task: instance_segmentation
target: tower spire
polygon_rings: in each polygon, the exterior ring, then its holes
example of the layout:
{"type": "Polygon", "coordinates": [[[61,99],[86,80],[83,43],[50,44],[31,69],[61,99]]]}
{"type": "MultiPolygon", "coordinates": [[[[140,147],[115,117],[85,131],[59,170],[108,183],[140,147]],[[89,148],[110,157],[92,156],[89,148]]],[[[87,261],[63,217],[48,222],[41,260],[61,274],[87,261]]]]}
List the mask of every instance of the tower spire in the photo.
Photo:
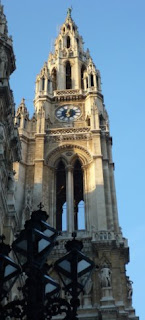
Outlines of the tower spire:
{"type": "Polygon", "coordinates": [[[72,6],[68,8],[67,11],[67,18],[72,18],[71,15],[72,10],[72,6]]]}
{"type": "Polygon", "coordinates": [[[7,22],[6,17],[3,10],[3,6],[1,2],[1,0],[0,1],[0,33],[4,35],[5,36],[9,35],[8,34],[7,22]]]}

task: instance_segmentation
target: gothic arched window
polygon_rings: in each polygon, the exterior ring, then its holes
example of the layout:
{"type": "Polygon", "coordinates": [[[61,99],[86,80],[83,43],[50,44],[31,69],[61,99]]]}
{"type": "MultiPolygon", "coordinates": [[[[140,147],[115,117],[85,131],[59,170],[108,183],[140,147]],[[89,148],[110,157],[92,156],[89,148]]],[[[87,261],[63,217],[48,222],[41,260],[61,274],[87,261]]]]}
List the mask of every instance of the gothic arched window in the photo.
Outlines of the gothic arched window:
{"type": "Polygon", "coordinates": [[[74,183],[74,228],[75,230],[82,229],[82,228],[84,225],[84,207],[83,210],[82,215],[83,217],[82,221],[80,220],[79,213],[80,213],[79,206],[80,202],[84,202],[83,191],[83,172],[82,170],[80,161],[77,159],[74,165],[73,177],[74,183]],[[82,222],[82,226],[81,228],[81,224],[82,222]]]}
{"type": "Polygon", "coordinates": [[[54,67],[51,74],[52,80],[52,86],[53,90],[56,90],[57,88],[57,72],[55,68],[54,67]]]}
{"type": "Polygon", "coordinates": [[[56,227],[58,231],[62,230],[66,228],[66,223],[65,218],[66,219],[67,219],[66,208],[66,177],[65,166],[62,160],[60,160],[60,161],[57,168],[56,177],[56,227]],[[63,218],[63,213],[64,214],[64,220],[63,218]]]}
{"type": "Polygon", "coordinates": [[[17,118],[16,123],[19,128],[20,126],[21,118],[20,114],[17,118]]]}
{"type": "Polygon", "coordinates": [[[69,30],[71,29],[71,28],[69,24],[67,26],[68,31],[69,30]]]}
{"type": "Polygon", "coordinates": [[[50,92],[50,79],[48,79],[48,92],[50,92]]]}
{"type": "Polygon", "coordinates": [[[41,82],[42,80],[42,92],[45,88],[45,79],[43,75],[41,82]]]}
{"type": "Polygon", "coordinates": [[[88,75],[86,78],[86,88],[88,88],[88,75]]]}
{"type": "Polygon", "coordinates": [[[81,200],[78,205],[78,230],[84,230],[85,228],[85,213],[84,202],[85,201],[81,200]]]}
{"type": "Polygon", "coordinates": [[[86,69],[87,68],[83,65],[82,64],[81,71],[81,88],[84,89],[84,81],[83,76],[84,78],[84,72],[86,69]]]}
{"type": "Polygon", "coordinates": [[[71,73],[71,66],[69,60],[66,64],[66,89],[71,89],[72,88],[71,73]]]}
{"type": "Polygon", "coordinates": [[[94,85],[93,73],[92,75],[91,73],[91,87],[95,86],[94,85]]]}
{"type": "Polygon", "coordinates": [[[99,89],[99,82],[98,75],[96,75],[96,77],[97,89],[99,89]]]}
{"type": "Polygon", "coordinates": [[[83,172],[81,163],[79,159],[76,159],[74,165],[70,165],[66,166],[65,165],[62,160],[59,161],[56,172],[56,226],[57,230],[65,231],[84,230],[85,228],[85,208],[83,190],[83,172]]]}
{"type": "Polygon", "coordinates": [[[70,38],[71,37],[67,36],[67,48],[70,48],[70,38]]]}
{"type": "Polygon", "coordinates": [[[62,207],[62,231],[67,231],[67,203],[65,202],[62,207]]]}

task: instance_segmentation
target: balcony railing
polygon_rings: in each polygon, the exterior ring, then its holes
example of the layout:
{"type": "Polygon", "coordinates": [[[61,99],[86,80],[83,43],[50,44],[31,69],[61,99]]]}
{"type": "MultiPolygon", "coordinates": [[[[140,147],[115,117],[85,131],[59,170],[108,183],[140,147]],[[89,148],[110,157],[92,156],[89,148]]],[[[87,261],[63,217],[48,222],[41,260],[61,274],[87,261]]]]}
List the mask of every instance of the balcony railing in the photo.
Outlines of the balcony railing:
{"type": "Polygon", "coordinates": [[[75,95],[81,95],[82,93],[82,89],[67,89],[63,90],[55,90],[54,93],[55,98],[56,97],[60,96],[75,95]]]}

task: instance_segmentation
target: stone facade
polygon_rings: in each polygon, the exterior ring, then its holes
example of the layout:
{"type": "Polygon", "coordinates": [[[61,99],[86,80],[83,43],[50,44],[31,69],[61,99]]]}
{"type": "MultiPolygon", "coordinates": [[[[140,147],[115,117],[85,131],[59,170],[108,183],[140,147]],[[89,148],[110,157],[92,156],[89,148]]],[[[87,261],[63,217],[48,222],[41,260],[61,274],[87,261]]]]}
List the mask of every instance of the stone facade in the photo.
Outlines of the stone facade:
{"type": "MultiPolygon", "coordinates": [[[[11,40],[8,36],[3,24],[0,25],[0,32],[4,34],[0,39],[2,45],[0,70],[2,79],[0,83],[1,107],[0,117],[2,117],[0,127],[0,145],[1,177],[0,194],[2,198],[2,180],[6,201],[2,200],[3,205],[1,219],[11,217],[10,226],[16,225],[16,211],[20,223],[19,227],[23,228],[25,221],[30,218],[32,210],[36,209],[41,201],[49,215],[49,223],[62,232],[59,238],[59,245],[53,250],[50,260],[54,261],[65,253],[65,241],[72,237],[72,232],[76,230],[78,239],[83,241],[85,254],[94,260],[96,267],[80,298],[81,304],[79,311],[79,319],[94,320],[138,320],[132,305],[132,283],[126,274],[125,266],[129,261],[129,250],[127,241],[123,236],[119,225],[116,198],[116,193],[114,179],[114,166],[112,158],[112,141],[109,130],[109,121],[101,90],[101,79],[99,70],[97,70],[88,50],[84,51],[82,38],[79,34],[78,29],[71,16],[71,10],[68,9],[67,17],[55,42],[55,51],[49,55],[48,61],[44,65],[36,79],[36,87],[34,103],[35,112],[31,120],[23,98],[15,116],[15,126],[12,125],[12,117],[14,113],[14,106],[8,81],[10,73],[15,69],[15,61],[13,53],[11,40]],[[20,148],[17,133],[17,126],[19,131],[19,136],[21,141],[22,159],[20,160],[19,152],[20,148]],[[14,205],[14,193],[13,176],[14,171],[16,198],[14,205]],[[9,73],[4,72],[4,64],[8,67],[9,73]],[[6,162],[6,151],[10,161],[6,162]],[[15,161],[12,172],[12,161],[15,161]],[[6,140],[8,147],[4,146],[6,140]],[[4,126],[7,121],[9,126],[4,126]],[[7,135],[9,129],[11,134],[7,135]]],[[[1,15],[5,23],[5,19],[1,6],[1,15]]]]}
{"type": "Polygon", "coordinates": [[[13,162],[19,161],[21,156],[21,152],[20,141],[17,127],[18,126],[14,125],[15,109],[12,90],[10,89],[9,80],[10,76],[15,69],[15,59],[12,42],[12,38],[8,36],[7,22],[3,11],[3,7],[4,6],[0,5],[0,234],[4,233],[6,237],[7,242],[11,242],[13,239],[14,233],[18,225],[18,217],[16,212],[15,203],[15,183],[14,178],[15,172],[13,169],[13,162]]]}

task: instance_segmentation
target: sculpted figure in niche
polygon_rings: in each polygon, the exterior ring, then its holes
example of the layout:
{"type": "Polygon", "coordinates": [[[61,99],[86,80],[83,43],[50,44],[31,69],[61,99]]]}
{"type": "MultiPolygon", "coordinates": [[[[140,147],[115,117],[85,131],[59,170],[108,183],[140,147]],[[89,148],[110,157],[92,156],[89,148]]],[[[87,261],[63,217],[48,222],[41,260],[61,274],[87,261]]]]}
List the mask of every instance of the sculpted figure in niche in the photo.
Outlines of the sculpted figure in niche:
{"type": "Polygon", "coordinates": [[[85,285],[84,289],[84,293],[88,295],[89,294],[90,294],[92,289],[93,283],[91,278],[90,278],[87,280],[87,276],[88,278],[87,274],[86,277],[84,274],[84,281],[85,283],[86,279],[87,281],[85,285]]]}
{"type": "Polygon", "coordinates": [[[8,190],[10,191],[14,191],[15,189],[15,178],[14,180],[15,171],[9,171],[8,182],[8,190]]]}
{"type": "Polygon", "coordinates": [[[29,220],[31,216],[32,208],[32,191],[30,186],[28,186],[28,188],[26,192],[25,201],[25,203],[23,213],[23,220],[22,225],[26,224],[25,223],[25,221],[29,220]]]}
{"type": "Polygon", "coordinates": [[[4,141],[5,139],[4,127],[2,123],[0,121],[0,141],[4,141]]]}
{"type": "Polygon", "coordinates": [[[111,287],[111,271],[107,264],[105,263],[104,263],[101,269],[100,275],[101,283],[101,287],[111,287]]]}
{"type": "Polygon", "coordinates": [[[132,285],[133,283],[130,279],[129,281],[129,277],[127,277],[127,285],[128,297],[129,299],[132,298],[133,292],[133,288],[132,285]]]}
{"type": "Polygon", "coordinates": [[[0,53],[0,78],[5,78],[7,76],[8,60],[7,55],[4,49],[5,48],[1,48],[0,53]]]}
{"type": "Polygon", "coordinates": [[[27,191],[25,205],[27,207],[30,209],[32,208],[32,192],[30,188],[30,186],[27,191]]]}

